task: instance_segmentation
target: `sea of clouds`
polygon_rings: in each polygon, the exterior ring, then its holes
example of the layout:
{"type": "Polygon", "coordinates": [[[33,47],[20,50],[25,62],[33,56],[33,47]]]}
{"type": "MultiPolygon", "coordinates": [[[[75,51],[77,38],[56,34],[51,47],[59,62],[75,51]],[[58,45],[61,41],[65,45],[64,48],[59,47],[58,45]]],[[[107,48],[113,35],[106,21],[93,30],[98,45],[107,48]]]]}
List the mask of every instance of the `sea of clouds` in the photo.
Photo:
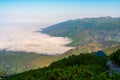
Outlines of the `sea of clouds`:
{"type": "Polygon", "coordinates": [[[22,51],[31,52],[35,52],[39,54],[48,54],[52,55],[57,54],[61,54],[72,48],[72,47],[65,46],[65,45],[70,43],[71,41],[70,39],[61,37],[57,37],[49,36],[49,35],[38,32],[39,31],[44,27],[42,27],[38,25],[19,24],[3,24],[1,25],[0,26],[0,50],[5,49],[7,49],[7,51],[22,51]]]}

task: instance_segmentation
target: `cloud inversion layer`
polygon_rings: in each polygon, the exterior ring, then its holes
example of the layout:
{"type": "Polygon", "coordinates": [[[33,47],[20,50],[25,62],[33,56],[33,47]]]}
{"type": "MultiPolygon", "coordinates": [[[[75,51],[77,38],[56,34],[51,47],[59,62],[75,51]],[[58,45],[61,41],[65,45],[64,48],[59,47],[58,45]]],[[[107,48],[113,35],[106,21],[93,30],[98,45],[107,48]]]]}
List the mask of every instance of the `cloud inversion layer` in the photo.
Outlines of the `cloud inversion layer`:
{"type": "Polygon", "coordinates": [[[40,27],[24,25],[2,25],[2,27],[0,27],[0,49],[4,49],[7,48],[7,50],[14,51],[21,51],[34,52],[44,54],[59,54],[63,53],[68,50],[72,48],[71,47],[63,46],[71,42],[71,40],[67,38],[57,37],[53,37],[46,34],[41,33],[39,32],[35,32],[40,29],[40,27]]]}

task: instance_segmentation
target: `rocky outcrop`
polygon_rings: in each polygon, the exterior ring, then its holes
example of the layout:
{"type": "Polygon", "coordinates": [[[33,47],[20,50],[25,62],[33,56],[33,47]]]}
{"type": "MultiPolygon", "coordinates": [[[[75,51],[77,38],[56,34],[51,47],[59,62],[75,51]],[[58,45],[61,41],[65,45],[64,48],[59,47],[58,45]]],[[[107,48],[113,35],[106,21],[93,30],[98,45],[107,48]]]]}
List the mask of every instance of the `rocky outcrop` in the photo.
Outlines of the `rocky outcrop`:
{"type": "Polygon", "coordinates": [[[108,60],[106,63],[106,64],[109,68],[109,76],[113,76],[112,75],[113,72],[118,73],[120,73],[120,67],[113,62],[114,61],[108,60]]]}

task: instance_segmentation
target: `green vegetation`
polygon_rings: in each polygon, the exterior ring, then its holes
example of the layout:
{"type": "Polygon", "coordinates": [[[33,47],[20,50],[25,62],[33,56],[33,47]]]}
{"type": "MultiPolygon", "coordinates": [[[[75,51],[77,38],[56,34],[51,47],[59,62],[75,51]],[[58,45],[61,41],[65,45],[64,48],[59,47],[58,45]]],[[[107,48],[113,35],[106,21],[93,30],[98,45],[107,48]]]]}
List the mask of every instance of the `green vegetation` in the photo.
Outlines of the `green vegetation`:
{"type": "Polygon", "coordinates": [[[114,52],[111,56],[111,60],[113,60],[116,64],[120,65],[120,48],[118,51],[114,52]]]}
{"type": "Polygon", "coordinates": [[[107,53],[107,55],[110,55],[115,52],[119,49],[120,49],[120,45],[117,46],[113,47],[112,47],[104,50],[105,53],[107,53]]]}
{"type": "Polygon", "coordinates": [[[1,73],[5,73],[7,75],[15,74],[27,71],[32,69],[36,69],[41,68],[47,66],[54,61],[64,58],[67,58],[68,56],[75,55],[79,55],[81,53],[91,53],[97,51],[101,49],[103,49],[105,48],[101,48],[104,46],[104,47],[109,49],[105,49],[104,51],[107,55],[109,55],[118,50],[119,48],[120,50],[120,46],[112,47],[110,48],[107,47],[112,46],[119,44],[119,42],[109,41],[105,41],[107,42],[93,43],[81,46],[79,46],[74,49],[72,49],[68,51],[63,54],[55,56],[46,55],[36,54],[34,53],[20,52],[7,51],[1,54],[0,55],[0,70],[4,72],[1,73]],[[102,43],[103,45],[101,45],[102,43]]]}
{"type": "Polygon", "coordinates": [[[106,54],[107,55],[111,55],[111,54],[119,49],[120,49],[120,45],[119,47],[120,43],[120,42],[112,41],[105,41],[103,42],[99,42],[91,43],[79,46],[76,47],[76,48],[68,50],[68,51],[61,55],[60,56],[60,57],[64,57],[62,58],[67,57],[73,55],[79,55],[81,53],[85,53],[83,54],[87,53],[90,53],[95,52],[101,50],[103,50],[106,54]],[[111,48],[111,46],[112,46],[112,47],[111,48]]]}
{"type": "Polygon", "coordinates": [[[108,68],[106,65],[107,58],[113,60],[116,64],[120,65],[120,50],[117,49],[120,49],[120,34],[120,28],[119,30],[120,24],[120,18],[105,17],[101,17],[99,18],[88,18],[73,20],[71,20],[54,25],[44,29],[43,30],[42,32],[45,33],[55,36],[67,37],[73,40],[73,42],[67,45],[71,46],[75,46],[77,48],[73,49],[72,49],[61,55],[54,56],[46,55],[31,53],[23,52],[19,52],[5,51],[4,53],[0,53],[0,78],[6,76],[3,80],[119,80],[120,78],[120,74],[114,74],[110,77],[109,75],[108,68]],[[95,57],[94,52],[99,50],[102,50],[109,56],[105,57],[95,57]],[[14,76],[9,76],[12,75],[14,76]]]}
{"type": "Polygon", "coordinates": [[[46,33],[50,35],[55,36],[68,37],[74,41],[68,45],[73,46],[77,46],[89,43],[96,42],[102,42],[111,40],[112,41],[120,41],[119,31],[120,29],[119,30],[120,24],[120,18],[104,17],[101,17],[97,18],[85,18],[83,19],[71,20],[63,22],[50,26],[47,28],[43,29],[42,33],[46,33]]]}
{"type": "Polygon", "coordinates": [[[1,54],[0,55],[0,70],[4,71],[7,75],[8,75],[24,72],[32,69],[36,69],[42,67],[47,66],[52,62],[57,59],[55,58],[57,57],[53,56],[43,55],[34,53],[20,52],[7,51],[1,54]]]}
{"type": "Polygon", "coordinates": [[[0,70],[0,78],[3,77],[7,76],[6,75],[4,71],[0,70]]]}
{"type": "MultiPolygon", "coordinates": [[[[101,57],[97,56],[99,57],[94,56],[94,54],[81,54],[76,56],[74,55],[67,57],[69,58],[64,58],[55,62],[51,63],[51,65],[50,66],[38,69],[29,71],[22,73],[14,75],[4,79],[2,80],[119,80],[120,78],[120,74],[114,74],[111,76],[109,76],[108,67],[106,66],[106,62],[108,58],[109,57],[101,57]]],[[[112,60],[116,61],[117,59],[117,63],[120,58],[120,51],[120,50],[119,50],[115,52],[111,55],[110,56],[112,60]],[[116,57],[116,55],[119,56],[119,57],[116,57]],[[115,60],[114,59],[114,58],[118,58],[115,60]]]]}

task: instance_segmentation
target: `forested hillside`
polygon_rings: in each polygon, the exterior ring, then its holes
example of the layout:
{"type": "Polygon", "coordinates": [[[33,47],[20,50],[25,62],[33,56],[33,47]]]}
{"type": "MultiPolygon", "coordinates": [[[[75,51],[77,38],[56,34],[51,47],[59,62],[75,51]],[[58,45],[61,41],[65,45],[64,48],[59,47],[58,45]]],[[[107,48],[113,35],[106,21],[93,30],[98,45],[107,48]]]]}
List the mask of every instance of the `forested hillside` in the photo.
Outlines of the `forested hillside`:
{"type": "Polygon", "coordinates": [[[85,54],[81,54],[76,56],[74,55],[67,57],[69,58],[64,58],[55,62],[53,62],[50,66],[34,70],[33,70],[26,72],[14,75],[14,76],[9,77],[5,79],[2,80],[109,80],[107,79],[112,80],[119,80],[120,78],[120,74],[116,74],[115,72],[112,76],[109,76],[108,67],[106,65],[107,60],[109,60],[109,59],[114,61],[117,63],[120,62],[119,58],[120,56],[120,50],[117,51],[112,54],[112,55],[104,57],[96,56],[95,57],[94,53],[88,54],[90,53],[85,54]],[[114,60],[115,58],[116,60],[114,60]],[[116,57],[117,56],[119,57],[116,57]],[[116,61],[117,60],[117,62],[116,61]]]}

